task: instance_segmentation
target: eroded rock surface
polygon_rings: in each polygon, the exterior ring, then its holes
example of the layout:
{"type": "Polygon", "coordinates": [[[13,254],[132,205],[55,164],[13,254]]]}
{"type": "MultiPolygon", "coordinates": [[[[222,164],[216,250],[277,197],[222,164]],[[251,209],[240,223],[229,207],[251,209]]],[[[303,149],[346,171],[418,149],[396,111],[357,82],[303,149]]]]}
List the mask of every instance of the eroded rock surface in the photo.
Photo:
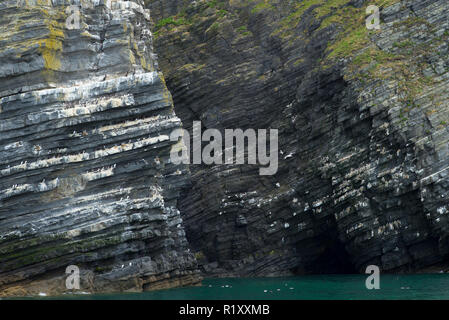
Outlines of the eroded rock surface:
{"type": "Polygon", "coordinates": [[[173,144],[168,137],[171,131],[182,126],[180,119],[174,113],[172,100],[162,75],[157,69],[152,47],[152,36],[148,25],[150,13],[142,7],[142,1],[119,1],[117,7],[107,8],[102,1],[81,1],[79,29],[67,29],[67,7],[72,3],[59,1],[1,1],[0,7],[0,295],[60,294],[66,291],[66,266],[77,265],[81,272],[81,292],[137,291],[196,284],[199,279],[195,258],[189,250],[177,204],[180,188],[184,183],[187,168],[171,164],[169,156],[173,144]]]}
{"type": "Polygon", "coordinates": [[[205,275],[263,276],[302,273],[363,272],[367,265],[376,264],[385,272],[414,272],[447,265],[449,250],[448,236],[449,186],[448,167],[449,4],[444,0],[387,0],[229,1],[149,0],[119,1],[120,7],[111,11],[100,1],[82,1],[81,28],[70,30],[65,27],[67,2],[57,0],[52,7],[32,0],[0,2],[0,291],[2,295],[57,294],[65,291],[65,266],[78,264],[82,273],[81,290],[93,292],[143,290],[199,283],[196,259],[205,275]],[[188,168],[170,163],[170,132],[182,126],[190,130],[195,120],[201,121],[204,128],[279,129],[279,170],[275,176],[259,176],[259,166],[192,165],[188,168]],[[381,29],[369,31],[365,25],[365,9],[369,3],[381,7],[381,29]],[[150,8],[158,61],[167,81],[167,88],[153,52],[149,12],[150,8]]]}
{"type": "Polygon", "coordinates": [[[191,186],[184,191],[180,204],[188,238],[206,274],[231,275],[279,275],[284,273],[323,272],[364,272],[366,265],[374,264],[389,272],[425,270],[428,266],[448,262],[448,181],[448,66],[449,4],[444,0],[370,1],[357,0],[347,1],[151,1],[147,2],[155,22],[155,48],[169,88],[174,98],[176,112],[188,129],[194,120],[201,120],[205,128],[276,128],[280,130],[280,169],[274,177],[260,177],[255,166],[191,166],[192,175],[191,186]],[[365,25],[367,4],[377,4],[381,10],[381,30],[369,31],[365,25]]]}

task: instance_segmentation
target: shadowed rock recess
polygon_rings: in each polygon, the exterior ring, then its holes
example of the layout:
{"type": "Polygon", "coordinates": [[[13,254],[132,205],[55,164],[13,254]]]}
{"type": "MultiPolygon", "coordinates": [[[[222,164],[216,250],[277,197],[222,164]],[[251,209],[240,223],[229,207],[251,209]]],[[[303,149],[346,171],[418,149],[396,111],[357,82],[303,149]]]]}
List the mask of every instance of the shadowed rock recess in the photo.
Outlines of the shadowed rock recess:
{"type": "Polygon", "coordinates": [[[409,272],[447,270],[449,254],[449,5],[446,0],[303,0],[236,0],[228,1],[148,0],[118,1],[120,5],[111,10],[101,1],[81,1],[80,29],[66,29],[68,0],[15,1],[3,0],[0,9],[0,296],[67,293],[65,267],[76,264],[81,270],[81,292],[138,291],[197,284],[203,276],[270,276],[312,273],[345,273],[364,272],[367,265],[378,265],[383,272],[409,272]],[[260,176],[258,165],[173,165],[169,156],[172,149],[181,147],[168,139],[172,130],[183,127],[191,131],[193,121],[201,121],[203,129],[279,129],[279,170],[274,176],[260,176]],[[366,29],[366,8],[370,3],[380,6],[381,30],[366,29]]]}
{"type": "Polygon", "coordinates": [[[271,1],[208,1],[146,0],[154,22],[155,50],[174,100],[176,113],[189,130],[194,120],[201,120],[204,128],[279,128],[279,170],[277,175],[260,177],[255,166],[189,166],[192,173],[190,188],[185,188],[179,202],[188,240],[204,272],[209,275],[259,276],[304,273],[364,272],[367,265],[376,264],[385,272],[417,272],[447,265],[449,249],[449,162],[448,157],[449,91],[449,4],[446,0],[384,1],[343,0],[271,1]],[[366,8],[370,3],[380,7],[381,30],[366,29],[366,8]]]}

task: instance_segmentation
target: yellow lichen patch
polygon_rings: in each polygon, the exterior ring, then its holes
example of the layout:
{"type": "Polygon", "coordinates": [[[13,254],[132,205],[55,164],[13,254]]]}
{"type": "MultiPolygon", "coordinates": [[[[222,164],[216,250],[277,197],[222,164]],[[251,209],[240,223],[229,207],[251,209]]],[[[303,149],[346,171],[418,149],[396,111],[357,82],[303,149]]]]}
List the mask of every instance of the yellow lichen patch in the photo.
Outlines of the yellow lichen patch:
{"type": "Polygon", "coordinates": [[[144,70],[147,70],[148,68],[147,62],[144,55],[139,49],[137,44],[132,38],[133,47],[136,54],[139,58],[140,62],[141,65],[144,70]]]}
{"type": "Polygon", "coordinates": [[[153,71],[151,67],[151,64],[148,63],[146,58],[144,54],[139,50],[138,49],[136,44],[136,53],[139,57],[140,59],[140,63],[143,69],[150,72],[153,71]]]}
{"type": "Polygon", "coordinates": [[[8,45],[7,50],[13,49],[17,58],[37,48],[44,61],[44,68],[43,72],[46,76],[61,68],[61,59],[63,48],[63,41],[65,35],[63,30],[65,26],[66,15],[64,7],[54,8],[48,5],[49,0],[37,0],[33,1],[27,0],[24,5],[24,13],[20,14],[20,19],[16,19],[11,26],[12,32],[8,33],[5,40],[12,38],[12,36],[21,33],[22,41],[12,43],[8,45]],[[48,33],[42,38],[28,38],[22,35],[27,32],[27,28],[22,29],[25,25],[25,20],[28,25],[35,25],[36,28],[43,29],[48,33]]]}
{"type": "Polygon", "coordinates": [[[134,55],[132,51],[130,49],[129,54],[129,59],[130,63],[134,65],[135,63],[136,65],[136,60],[134,55]]]}
{"type": "Polygon", "coordinates": [[[3,44],[0,53],[6,53],[18,59],[22,59],[23,55],[36,54],[36,49],[42,59],[43,69],[41,72],[47,81],[55,81],[54,76],[55,71],[61,70],[61,62],[63,47],[65,22],[67,17],[64,6],[56,7],[46,6],[48,0],[38,0],[34,1],[27,1],[21,4],[21,7],[18,13],[7,13],[7,17],[13,17],[8,24],[0,28],[0,40],[3,44]],[[36,37],[32,37],[29,32],[30,28],[41,31],[35,34],[43,34],[42,36],[36,37]]]}
{"type": "Polygon", "coordinates": [[[45,63],[45,70],[51,70],[55,71],[60,69],[61,65],[61,61],[62,43],[60,40],[53,39],[43,39],[38,42],[40,47],[39,50],[41,53],[45,63]]]}
{"type": "Polygon", "coordinates": [[[166,81],[162,73],[160,72],[159,71],[158,75],[160,79],[163,84],[164,89],[163,92],[163,101],[166,102],[171,105],[171,108],[169,109],[173,110],[173,101],[172,97],[170,93],[166,88],[167,88],[166,81]]]}
{"type": "Polygon", "coordinates": [[[165,87],[167,86],[166,83],[165,77],[164,76],[162,72],[158,72],[158,76],[165,87]]]}
{"type": "MultiPolygon", "coordinates": [[[[47,37],[36,42],[39,44],[39,50],[42,55],[45,64],[44,66],[46,71],[56,71],[61,69],[61,56],[63,48],[62,41],[65,37],[64,30],[63,32],[64,23],[60,21],[65,21],[66,17],[64,8],[46,10],[48,9],[41,7],[38,9],[45,15],[44,23],[48,28],[49,32],[47,37]]],[[[37,0],[37,3],[44,6],[47,0],[37,0]]]]}
{"type": "Polygon", "coordinates": [[[184,70],[190,73],[203,69],[206,65],[204,64],[186,64],[179,68],[179,70],[184,70]]]}
{"type": "Polygon", "coordinates": [[[25,0],[26,5],[30,7],[37,6],[41,6],[39,7],[46,6],[50,7],[52,4],[51,0],[25,0]]]}
{"type": "Polygon", "coordinates": [[[65,36],[63,30],[58,24],[56,19],[49,17],[46,21],[49,31],[47,38],[38,40],[39,47],[39,51],[44,59],[44,66],[45,70],[43,72],[45,77],[48,82],[54,80],[54,71],[57,71],[61,69],[61,59],[63,48],[63,44],[62,42],[65,36]]]}
{"type": "Polygon", "coordinates": [[[163,101],[168,103],[168,104],[172,105],[173,103],[172,97],[168,90],[164,90],[163,93],[163,101]]]}
{"type": "MultiPolygon", "coordinates": [[[[147,58],[144,51],[140,50],[138,45],[136,41],[135,40],[133,32],[133,28],[131,26],[130,34],[128,38],[128,47],[131,52],[130,55],[134,59],[130,60],[132,64],[136,64],[136,57],[139,61],[141,66],[144,70],[151,72],[152,70],[153,72],[151,63],[148,63],[147,58]]],[[[126,24],[124,24],[124,31],[127,32],[128,28],[126,24]]]]}
{"type": "Polygon", "coordinates": [[[147,63],[145,58],[144,57],[140,57],[140,61],[141,65],[144,70],[150,71],[149,68],[148,64],[147,63]]]}

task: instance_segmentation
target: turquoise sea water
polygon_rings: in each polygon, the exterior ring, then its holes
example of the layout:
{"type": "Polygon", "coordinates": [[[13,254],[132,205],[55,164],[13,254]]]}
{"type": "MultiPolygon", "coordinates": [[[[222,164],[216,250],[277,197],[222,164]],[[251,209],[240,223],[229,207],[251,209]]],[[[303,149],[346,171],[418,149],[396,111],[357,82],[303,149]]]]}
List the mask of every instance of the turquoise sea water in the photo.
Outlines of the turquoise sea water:
{"type": "Polygon", "coordinates": [[[128,299],[145,300],[219,300],[223,299],[230,300],[236,299],[245,300],[249,299],[274,300],[307,300],[311,299],[326,300],[344,299],[342,300],[378,299],[449,299],[449,274],[421,274],[417,275],[380,275],[380,290],[368,290],[365,286],[365,281],[368,275],[327,275],[305,276],[282,278],[253,278],[204,279],[202,287],[195,287],[172,289],[141,293],[116,294],[104,295],[87,295],[65,296],[62,299],[104,299],[108,300],[115,299],[124,300],[128,299]]]}

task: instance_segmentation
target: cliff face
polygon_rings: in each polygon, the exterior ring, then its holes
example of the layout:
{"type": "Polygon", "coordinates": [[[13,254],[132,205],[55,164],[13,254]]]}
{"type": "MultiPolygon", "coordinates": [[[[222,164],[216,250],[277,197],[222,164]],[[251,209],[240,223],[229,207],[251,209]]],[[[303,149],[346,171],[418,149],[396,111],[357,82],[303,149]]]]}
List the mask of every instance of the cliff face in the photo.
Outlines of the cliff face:
{"type": "Polygon", "coordinates": [[[254,166],[215,166],[193,165],[191,184],[180,197],[180,209],[186,225],[187,237],[205,274],[225,275],[276,275],[295,272],[362,272],[367,265],[374,264],[389,272],[422,270],[431,265],[446,263],[448,256],[448,94],[448,66],[449,6],[446,0],[372,1],[355,0],[329,1],[147,1],[154,20],[155,47],[160,65],[174,98],[176,112],[189,130],[193,121],[200,120],[206,128],[279,128],[280,163],[277,175],[261,177],[254,166]],[[381,10],[381,29],[369,31],[365,25],[367,4],[377,4],[381,10]]]}
{"type": "Polygon", "coordinates": [[[118,6],[110,8],[102,1],[81,1],[78,29],[67,0],[5,1],[0,2],[0,278],[0,295],[53,294],[65,293],[66,266],[77,265],[81,271],[81,290],[92,292],[146,290],[199,283],[197,261],[203,274],[249,276],[331,272],[360,272],[371,263],[388,272],[417,271],[447,264],[449,251],[448,206],[449,188],[448,165],[449,5],[445,0],[386,0],[230,1],[148,0],[118,1],[118,6]],[[279,129],[279,170],[274,176],[260,176],[258,165],[173,165],[169,153],[175,145],[169,138],[171,131],[182,127],[191,130],[193,121],[201,121],[203,129],[279,129]],[[367,4],[381,7],[381,30],[368,30],[365,25],[367,4]]]}
{"type": "Polygon", "coordinates": [[[180,189],[186,178],[186,167],[170,164],[169,154],[173,144],[168,137],[171,131],[182,126],[180,119],[174,113],[172,100],[162,75],[155,67],[148,10],[144,10],[142,1],[119,1],[118,6],[109,8],[99,1],[84,1],[79,9],[79,29],[75,25],[77,17],[67,10],[70,2],[62,1],[1,1],[0,6],[0,285],[0,295],[57,294],[68,291],[65,285],[67,265],[77,265],[81,273],[81,290],[89,292],[136,291],[195,284],[200,280],[194,256],[189,250],[177,204],[180,189]]]}

